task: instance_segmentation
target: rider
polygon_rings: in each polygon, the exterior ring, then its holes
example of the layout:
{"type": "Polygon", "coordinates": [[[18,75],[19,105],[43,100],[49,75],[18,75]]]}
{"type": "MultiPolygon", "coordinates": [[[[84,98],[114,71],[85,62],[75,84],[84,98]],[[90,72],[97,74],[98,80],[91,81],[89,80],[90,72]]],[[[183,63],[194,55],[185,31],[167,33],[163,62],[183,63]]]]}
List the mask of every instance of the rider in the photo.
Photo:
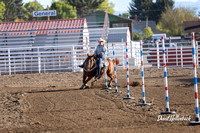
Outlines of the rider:
{"type": "MultiPolygon", "coordinates": [[[[104,46],[105,40],[101,38],[98,40],[99,45],[97,46],[95,51],[94,54],[95,57],[98,58],[98,62],[97,63],[98,65],[97,78],[100,78],[101,66],[102,61],[103,59],[103,55],[104,55],[103,51],[106,50],[104,46]]],[[[83,68],[85,64],[85,60],[84,62],[81,66],[80,64],[79,67],[83,68]]]]}

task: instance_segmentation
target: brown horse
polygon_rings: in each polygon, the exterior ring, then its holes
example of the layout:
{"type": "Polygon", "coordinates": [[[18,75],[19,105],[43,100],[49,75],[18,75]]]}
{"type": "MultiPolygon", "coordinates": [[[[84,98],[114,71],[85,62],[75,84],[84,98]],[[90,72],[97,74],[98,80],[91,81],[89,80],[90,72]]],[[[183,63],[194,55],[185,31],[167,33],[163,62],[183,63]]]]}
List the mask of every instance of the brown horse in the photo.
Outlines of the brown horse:
{"type": "MultiPolygon", "coordinates": [[[[91,80],[96,75],[98,67],[95,59],[94,55],[91,55],[87,54],[88,57],[87,57],[85,65],[83,71],[83,84],[80,89],[89,88],[89,85],[88,87],[87,82],[91,80]]],[[[111,87],[111,82],[113,81],[114,77],[114,62],[116,63],[116,67],[119,63],[119,61],[116,57],[115,60],[111,61],[108,57],[107,60],[110,63],[106,66],[106,72],[107,74],[110,79],[109,84],[108,82],[108,87],[111,87]]],[[[101,78],[105,71],[105,68],[104,70],[102,66],[101,68],[101,72],[100,77],[101,78]]],[[[95,80],[96,82],[96,79],[95,80]]]]}

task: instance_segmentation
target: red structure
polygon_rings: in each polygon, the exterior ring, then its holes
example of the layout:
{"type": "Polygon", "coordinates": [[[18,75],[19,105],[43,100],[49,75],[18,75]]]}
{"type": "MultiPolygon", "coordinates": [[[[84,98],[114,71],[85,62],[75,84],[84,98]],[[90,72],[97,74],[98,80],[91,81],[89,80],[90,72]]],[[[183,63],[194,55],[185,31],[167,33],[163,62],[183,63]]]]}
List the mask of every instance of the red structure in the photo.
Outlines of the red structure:
{"type": "MultiPolygon", "coordinates": [[[[169,66],[186,66],[191,65],[191,66],[193,65],[192,60],[192,48],[183,48],[185,47],[181,48],[179,46],[176,50],[176,48],[173,49],[169,48],[171,49],[166,49],[165,51],[166,61],[166,65],[169,66]]],[[[152,66],[157,66],[157,62],[158,58],[157,54],[157,50],[155,49],[156,50],[152,50],[152,66]]],[[[163,66],[163,59],[162,50],[159,50],[159,56],[160,66],[163,66]]],[[[200,48],[199,51],[197,52],[200,52],[200,48]]]]}

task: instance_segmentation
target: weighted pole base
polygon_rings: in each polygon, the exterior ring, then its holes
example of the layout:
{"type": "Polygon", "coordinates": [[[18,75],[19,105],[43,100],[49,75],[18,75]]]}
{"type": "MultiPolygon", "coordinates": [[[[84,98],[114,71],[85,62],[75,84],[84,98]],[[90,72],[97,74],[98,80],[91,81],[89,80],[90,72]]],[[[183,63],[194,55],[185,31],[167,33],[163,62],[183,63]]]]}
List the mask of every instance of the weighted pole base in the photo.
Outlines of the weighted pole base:
{"type": "Polygon", "coordinates": [[[138,104],[138,106],[153,106],[149,103],[140,103],[142,104],[138,104]]]}
{"type": "Polygon", "coordinates": [[[162,115],[163,114],[175,114],[177,112],[173,111],[165,111],[167,112],[163,112],[159,113],[162,115]]]}
{"type": "Polygon", "coordinates": [[[134,99],[134,97],[124,97],[123,100],[129,100],[134,99]]]}
{"type": "Polygon", "coordinates": [[[113,88],[111,88],[106,86],[103,88],[101,89],[104,90],[108,89],[109,90],[113,88]]]}
{"type": "Polygon", "coordinates": [[[200,125],[200,121],[192,121],[188,124],[191,126],[200,125]]]}
{"type": "Polygon", "coordinates": [[[116,90],[118,91],[112,92],[113,93],[121,93],[123,92],[116,90]]]}

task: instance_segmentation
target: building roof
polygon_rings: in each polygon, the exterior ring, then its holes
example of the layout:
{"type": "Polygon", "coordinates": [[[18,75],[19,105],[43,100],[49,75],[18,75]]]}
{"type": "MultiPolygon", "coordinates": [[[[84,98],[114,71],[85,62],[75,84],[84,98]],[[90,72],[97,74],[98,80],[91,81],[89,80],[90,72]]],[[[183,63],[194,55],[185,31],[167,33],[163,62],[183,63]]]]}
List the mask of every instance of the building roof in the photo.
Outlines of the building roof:
{"type": "Polygon", "coordinates": [[[84,26],[84,23],[86,23],[86,19],[84,18],[78,18],[80,19],[75,19],[57,20],[49,20],[35,21],[17,22],[10,22],[0,23],[0,35],[21,35],[38,34],[45,34],[62,33],[77,32],[81,32],[81,30],[84,26]]]}
{"type": "Polygon", "coordinates": [[[199,33],[200,31],[200,21],[184,21],[183,23],[184,33],[188,33],[195,32],[199,33]]]}
{"type": "MultiPolygon", "coordinates": [[[[110,23],[111,22],[131,22],[134,20],[130,19],[124,17],[111,14],[108,13],[110,23]]],[[[98,17],[99,16],[97,21],[101,21],[100,22],[104,20],[105,12],[101,11],[97,11],[96,13],[98,17]],[[104,17],[101,17],[102,16],[104,17]]]]}
{"type": "MultiPolygon", "coordinates": [[[[134,22],[133,25],[133,32],[142,33],[146,27],[146,21],[137,21],[139,22],[134,22]]],[[[155,34],[162,34],[165,33],[156,29],[156,22],[154,21],[148,21],[148,26],[151,27],[152,32],[155,34]]]]}
{"type": "MultiPolygon", "coordinates": [[[[132,21],[134,20],[130,19],[124,17],[111,14],[108,13],[110,23],[111,22],[134,22],[132,21]]],[[[96,21],[99,22],[103,22],[105,17],[105,12],[103,11],[97,11],[87,16],[96,16],[96,21]]]]}

